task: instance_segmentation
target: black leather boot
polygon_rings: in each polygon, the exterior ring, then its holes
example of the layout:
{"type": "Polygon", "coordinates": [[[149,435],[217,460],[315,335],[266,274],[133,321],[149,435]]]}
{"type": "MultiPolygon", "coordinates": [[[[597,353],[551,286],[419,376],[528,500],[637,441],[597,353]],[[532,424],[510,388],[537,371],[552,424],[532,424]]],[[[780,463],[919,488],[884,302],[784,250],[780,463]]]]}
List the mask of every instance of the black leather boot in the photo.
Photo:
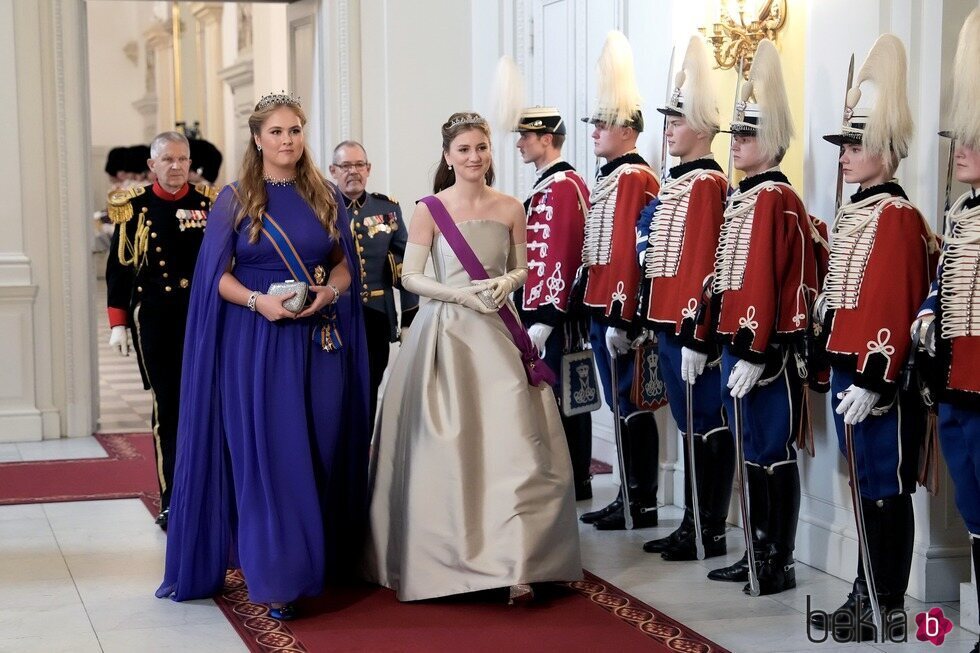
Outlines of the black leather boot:
{"type": "MultiPolygon", "coordinates": [[[[798,466],[795,461],[768,468],[765,475],[768,489],[769,505],[769,524],[763,552],[759,559],[758,576],[760,595],[768,595],[778,593],[796,587],[795,574],[795,562],[793,555],[799,516],[801,491],[798,466]]],[[[743,590],[748,594],[750,589],[747,584],[743,590]]]]}
{"type": "Polygon", "coordinates": [[[591,413],[583,413],[569,417],[561,414],[561,419],[569,450],[572,466],[576,501],[592,499],[591,477],[592,431],[591,413]]]}
{"type": "MultiPolygon", "coordinates": [[[[901,626],[888,617],[904,609],[904,599],[910,571],[914,533],[914,520],[910,495],[905,494],[878,500],[862,499],[865,527],[879,607],[883,615],[883,626],[893,642],[901,639],[901,634],[894,631],[901,626]]],[[[811,616],[811,622],[825,629],[832,628],[836,642],[874,641],[878,638],[873,626],[874,618],[863,566],[859,560],[858,575],[847,601],[831,615],[831,624],[817,624],[811,616]]]]}
{"type": "MultiPolygon", "coordinates": [[[[734,470],[734,439],[728,430],[713,433],[705,439],[699,437],[695,438],[695,463],[698,469],[699,493],[699,505],[701,513],[702,539],[706,559],[727,554],[726,533],[734,470]]],[[[697,560],[696,541],[692,523],[685,538],[676,541],[662,552],[662,559],[670,561],[697,560]]]]}
{"type": "Polygon", "coordinates": [[[841,621],[835,616],[841,613],[846,613],[853,616],[858,614],[857,607],[858,601],[867,602],[868,595],[863,564],[860,553],[858,557],[857,575],[852,584],[852,588],[844,603],[831,613],[821,611],[811,614],[809,621],[815,627],[825,631],[832,627],[835,621],[841,621]]]}
{"type": "MultiPolygon", "coordinates": [[[[622,490],[620,490],[614,500],[609,504],[603,508],[585,513],[580,516],[580,521],[587,524],[594,524],[598,521],[617,514],[622,518],[622,509],[623,505],[622,490]]],[[[623,451],[623,459],[629,462],[630,458],[629,441],[626,436],[628,429],[625,419],[620,419],[620,425],[622,437],[623,451]]]]}
{"type": "MultiPolygon", "coordinates": [[[[659,436],[653,412],[640,412],[632,415],[623,421],[622,435],[624,443],[628,442],[624,452],[630,455],[626,460],[630,490],[631,510],[634,528],[644,528],[657,526],[657,505],[659,446],[659,436]]],[[[599,530],[625,530],[625,518],[622,509],[597,520],[592,524],[599,530]]]]}
{"type": "Polygon", "coordinates": [[[584,513],[579,517],[580,521],[587,524],[593,524],[598,520],[610,515],[617,513],[622,514],[622,507],[623,503],[621,490],[612,502],[603,508],[597,510],[584,513]]]}
{"type": "MultiPolygon", "coordinates": [[[[642,549],[648,553],[662,552],[666,549],[677,546],[682,541],[693,536],[694,522],[693,518],[690,475],[685,474],[684,493],[684,512],[682,520],[678,528],[667,536],[645,542],[642,549]]],[[[699,437],[695,437],[695,458],[699,471],[703,465],[699,462],[702,448],[699,437]]],[[[687,458],[688,442],[686,436],[682,441],[684,460],[686,465],[687,458]]]]}
{"type": "MultiPolygon", "coordinates": [[[[767,539],[769,524],[769,508],[768,485],[766,481],[766,473],[763,468],[753,464],[747,464],[745,472],[747,477],[749,510],[752,530],[753,543],[757,564],[764,550],[764,544],[767,539]]],[[[710,571],[707,576],[708,579],[727,582],[748,582],[748,571],[747,554],[743,554],[742,558],[730,566],[710,571]]]]}

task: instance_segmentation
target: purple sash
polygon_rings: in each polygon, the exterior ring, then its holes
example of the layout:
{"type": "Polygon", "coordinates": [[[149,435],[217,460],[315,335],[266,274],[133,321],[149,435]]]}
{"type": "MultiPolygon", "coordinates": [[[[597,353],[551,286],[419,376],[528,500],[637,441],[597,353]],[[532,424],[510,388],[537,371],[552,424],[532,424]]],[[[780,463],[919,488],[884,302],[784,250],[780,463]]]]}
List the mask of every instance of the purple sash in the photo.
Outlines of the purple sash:
{"type": "MultiPolygon", "coordinates": [[[[474,281],[490,279],[490,277],[441,201],[434,196],[428,196],[419,200],[427,206],[436,224],[449,245],[456,255],[465,270],[474,281]]],[[[498,309],[498,314],[511,334],[519,351],[529,383],[533,386],[538,386],[543,382],[553,386],[556,381],[555,374],[540,357],[527,332],[506,303],[498,309]]]]}

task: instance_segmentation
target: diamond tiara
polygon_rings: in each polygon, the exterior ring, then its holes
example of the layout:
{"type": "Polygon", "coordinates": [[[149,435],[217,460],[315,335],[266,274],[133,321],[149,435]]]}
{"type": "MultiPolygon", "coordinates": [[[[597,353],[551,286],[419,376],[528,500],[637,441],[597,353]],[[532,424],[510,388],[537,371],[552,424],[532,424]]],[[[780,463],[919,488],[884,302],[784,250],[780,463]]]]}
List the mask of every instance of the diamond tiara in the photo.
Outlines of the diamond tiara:
{"type": "Polygon", "coordinates": [[[487,124],[487,122],[483,117],[475,113],[458,116],[449,122],[450,128],[465,124],[470,124],[474,125],[487,124]]]}
{"type": "Polygon", "coordinates": [[[299,96],[296,96],[291,93],[287,94],[284,89],[279,93],[271,93],[264,96],[259,100],[255,107],[256,111],[262,110],[270,106],[279,105],[285,105],[302,107],[299,96]]]}

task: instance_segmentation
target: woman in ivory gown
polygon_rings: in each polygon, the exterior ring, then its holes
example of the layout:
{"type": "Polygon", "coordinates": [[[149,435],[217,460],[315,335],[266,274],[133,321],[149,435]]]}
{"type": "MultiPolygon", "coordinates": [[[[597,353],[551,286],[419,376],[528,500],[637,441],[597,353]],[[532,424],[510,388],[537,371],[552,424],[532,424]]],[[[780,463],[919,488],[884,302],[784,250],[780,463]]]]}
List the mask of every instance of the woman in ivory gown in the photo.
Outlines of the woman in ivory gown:
{"type": "Polygon", "coordinates": [[[520,202],[489,187],[493,179],[489,126],[477,113],[456,113],[442,126],[443,154],[435,180],[435,192],[491,277],[488,281],[473,283],[435,224],[426,204],[418,203],[410,224],[402,274],[403,287],[426,298],[391,371],[375,431],[371,471],[372,487],[366,573],[369,579],[395,590],[400,601],[417,600],[509,586],[512,601],[532,598],[530,583],[581,579],[581,565],[569,453],[550,386],[530,387],[515,341],[494,308],[487,307],[477,294],[487,289],[488,302],[515,310],[508,296],[525,282],[527,272],[525,216],[520,202]],[[431,253],[436,278],[422,273],[431,253]]]}

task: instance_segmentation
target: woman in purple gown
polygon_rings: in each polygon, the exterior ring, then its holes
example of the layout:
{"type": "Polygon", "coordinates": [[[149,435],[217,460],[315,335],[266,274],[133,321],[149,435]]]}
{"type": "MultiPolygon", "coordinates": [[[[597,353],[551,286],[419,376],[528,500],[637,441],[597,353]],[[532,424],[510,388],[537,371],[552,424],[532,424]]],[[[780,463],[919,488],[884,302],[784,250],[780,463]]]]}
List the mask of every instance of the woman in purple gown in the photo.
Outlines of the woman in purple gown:
{"type": "Polygon", "coordinates": [[[366,479],[368,443],[367,361],[357,284],[349,270],[356,269],[347,216],[338,192],[326,182],[303,144],[305,117],[297,101],[287,94],[263,97],[248,120],[254,141],[246,150],[239,181],[223,189],[212,208],[194,276],[184,358],[175,483],[170,513],[165,578],[156,595],[181,600],[209,597],[221,591],[227,568],[241,566],[252,601],[270,603],[273,618],[292,618],[294,599],[319,594],[328,580],[342,576],[359,554],[366,513],[366,479]],[[271,222],[262,215],[271,216],[291,243],[299,260],[315,280],[306,309],[294,314],[282,306],[292,295],[264,295],[270,284],[293,278],[273,241],[271,222]],[[341,348],[326,350],[324,309],[331,315],[341,348]]]}

